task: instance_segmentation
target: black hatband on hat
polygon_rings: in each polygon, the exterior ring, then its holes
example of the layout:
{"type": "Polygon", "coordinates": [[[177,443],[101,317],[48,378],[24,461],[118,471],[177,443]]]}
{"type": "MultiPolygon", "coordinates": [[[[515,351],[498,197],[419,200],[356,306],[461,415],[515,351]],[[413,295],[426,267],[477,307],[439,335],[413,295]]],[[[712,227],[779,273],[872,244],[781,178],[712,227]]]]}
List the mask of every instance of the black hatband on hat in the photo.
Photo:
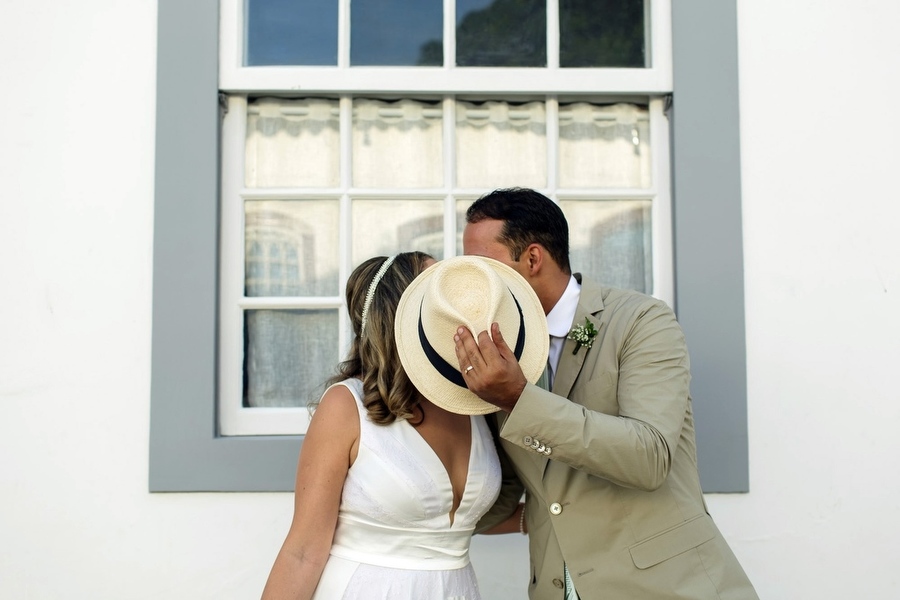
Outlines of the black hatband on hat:
{"type": "MultiPolygon", "coordinates": [[[[462,388],[468,389],[461,372],[441,357],[428,340],[422,324],[422,306],[424,302],[424,296],[419,309],[418,329],[419,339],[425,355],[434,368],[447,380],[462,388]]],[[[514,294],[509,290],[514,301],[520,317],[519,330],[514,350],[514,355],[518,362],[521,357],[525,343],[525,325],[523,311],[514,294]]]]}

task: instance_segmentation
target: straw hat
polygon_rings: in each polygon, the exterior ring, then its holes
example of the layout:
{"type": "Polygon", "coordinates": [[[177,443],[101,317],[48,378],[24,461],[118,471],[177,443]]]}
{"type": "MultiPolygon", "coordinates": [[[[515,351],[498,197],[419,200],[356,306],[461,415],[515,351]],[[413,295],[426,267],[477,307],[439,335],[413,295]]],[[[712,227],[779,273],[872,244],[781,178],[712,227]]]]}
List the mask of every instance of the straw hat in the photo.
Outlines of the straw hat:
{"type": "Polygon", "coordinates": [[[401,361],[408,376],[420,393],[433,403],[451,412],[470,415],[487,414],[500,410],[496,406],[482,400],[467,388],[455,351],[454,336],[459,325],[465,326],[476,336],[496,321],[506,343],[515,354],[528,381],[535,384],[546,367],[549,348],[548,327],[540,301],[527,281],[511,268],[496,260],[475,256],[460,256],[438,262],[419,275],[404,292],[399,303],[395,320],[395,337],[401,361]]]}

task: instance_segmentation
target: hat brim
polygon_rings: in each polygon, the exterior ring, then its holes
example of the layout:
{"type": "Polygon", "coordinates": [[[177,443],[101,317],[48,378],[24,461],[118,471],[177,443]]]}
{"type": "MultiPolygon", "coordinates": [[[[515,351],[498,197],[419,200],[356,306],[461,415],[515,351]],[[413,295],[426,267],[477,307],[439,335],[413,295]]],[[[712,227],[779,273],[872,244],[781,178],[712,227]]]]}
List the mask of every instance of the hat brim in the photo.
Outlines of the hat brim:
{"type": "MultiPolygon", "coordinates": [[[[448,331],[445,339],[425,339],[424,332],[420,332],[423,300],[438,269],[447,268],[447,263],[453,261],[465,264],[472,261],[483,261],[499,276],[515,300],[521,316],[520,335],[515,336],[523,341],[518,360],[527,381],[536,383],[546,368],[549,346],[549,338],[546,317],[538,297],[526,280],[514,270],[501,262],[486,257],[460,256],[436,263],[421,273],[405,290],[398,305],[395,321],[395,337],[400,359],[409,378],[418,391],[432,403],[451,412],[468,415],[482,415],[497,412],[500,408],[481,399],[467,388],[454,353],[453,331],[448,331]]],[[[500,330],[511,348],[516,340],[510,341],[509,336],[515,333],[500,330]]],[[[471,331],[476,340],[480,331],[471,331]]],[[[454,292],[465,294],[466,290],[454,292]]]]}

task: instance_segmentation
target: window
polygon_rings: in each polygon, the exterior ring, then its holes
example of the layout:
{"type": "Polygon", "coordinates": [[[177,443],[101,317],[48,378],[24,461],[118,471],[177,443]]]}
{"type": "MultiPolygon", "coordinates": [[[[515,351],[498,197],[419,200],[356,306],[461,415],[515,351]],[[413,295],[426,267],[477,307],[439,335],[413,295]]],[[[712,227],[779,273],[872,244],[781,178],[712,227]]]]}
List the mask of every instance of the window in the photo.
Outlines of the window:
{"type": "Polygon", "coordinates": [[[474,198],[497,187],[524,186],[542,190],[559,203],[571,223],[572,268],[613,285],[628,287],[673,300],[669,197],[668,123],[663,113],[665,95],[672,89],[667,33],[670,29],[667,2],[618,2],[442,0],[415,3],[365,0],[335,2],[267,0],[223,1],[220,88],[228,96],[223,127],[219,412],[221,435],[301,434],[307,430],[308,404],[322,394],[322,383],[349,346],[349,326],[343,304],[343,285],[353,266],[370,257],[405,250],[422,250],[438,258],[460,254],[465,209],[474,198]]]}
{"type": "MultiPolygon", "coordinates": [[[[462,77],[455,68],[429,67],[440,74],[425,77],[399,73],[393,92],[380,81],[390,67],[354,66],[352,82],[334,74],[343,67],[308,67],[300,80],[294,67],[263,66],[249,74],[245,90],[217,74],[217,63],[236,51],[222,39],[223,55],[219,57],[219,1],[159,0],[158,11],[156,202],[154,229],[153,347],[151,392],[150,487],[152,491],[228,491],[291,490],[301,435],[219,435],[217,427],[217,371],[217,296],[225,278],[235,276],[216,251],[227,235],[225,223],[219,224],[220,164],[230,158],[222,149],[244,147],[228,143],[229,127],[221,128],[217,92],[221,86],[231,98],[247,96],[247,106],[266,97],[300,101],[321,98],[346,104],[358,98],[383,102],[439,100],[443,112],[447,103],[527,100],[545,105],[545,114],[580,101],[605,108],[612,99],[647,108],[652,153],[666,151],[653,135],[654,103],[673,86],[651,80],[659,74],[652,68],[608,68],[601,87],[598,69],[572,64],[579,77],[561,75],[567,69],[505,67],[511,77],[498,79],[495,69],[484,68],[462,77]],[[610,90],[632,90],[626,97],[616,99],[610,90]]],[[[733,2],[672,3],[675,93],[671,124],[672,164],[679,176],[672,182],[674,261],[674,299],[691,348],[701,474],[706,491],[747,490],[746,412],[740,220],[740,189],[736,99],[736,8],[733,2]]],[[[253,287],[259,277],[268,277],[272,286],[285,286],[306,264],[299,253],[295,259],[274,233],[299,231],[280,214],[270,221],[268,201],[303,200],[292,195],[277,197],[278,188],[264,188],[263,197],[243,200],[260,209],[253,225],[259,246],[228,260],[246,263],[253,287]]],[[[456,211],[448,198],[466,202],[466,190],[445,181],[440,196],[444,223],[440,236],[445,249],[451,248],[456,211]]],[[[548,159],[548,172],[561,178],[543,188],[561,203],[604,200],[595,191],[611,195],[616,190],[569,189],[548,159]]],[[[651,65],[661,50],[656,35],[666,39],[668,28],[649,37],[651,65]]],[[[223,3],[222,26],[235,25],[236,12],[223,3]]],[[[654,288],[666,278],[657,276],[660,261],[653,247],[654,288]]],[[[442,49],[446,51],[453,32],[445,18],[442,49]]],[[[341,198],[356,199],[354,189],[335,188],[341,198]]],[[[658,247],[666,233],[652,230],[651,241],[658,247]]],[[[339,215],[339,233],[350,213],[346,206],[339,215]]],[[[345,249],[339,259],[349,268],[352,250],[345,249]]],[[[229,62],[226,68],[239,73],[241,62],[229,62]]],[[[359,200],[380,200],[371,190],[359,200]]],[[[547,25],[549,51],[555,27],[547,25]]],[[[548,131],[560,121],[547,118],[548,131]]],[[[559,131],[545,137],[558,142],[559,131]]],[[[255,301],[271,296],[247,296],[255,301]]]]}

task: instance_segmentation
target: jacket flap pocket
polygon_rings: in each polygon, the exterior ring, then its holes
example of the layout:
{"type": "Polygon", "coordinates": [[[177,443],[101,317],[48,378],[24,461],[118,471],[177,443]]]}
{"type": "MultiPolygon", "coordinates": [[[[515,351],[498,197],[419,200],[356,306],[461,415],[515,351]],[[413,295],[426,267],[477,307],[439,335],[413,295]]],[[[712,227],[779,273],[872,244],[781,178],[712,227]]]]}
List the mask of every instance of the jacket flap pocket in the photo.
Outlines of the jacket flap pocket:
{"type": "Polygon", "coordinates": [[[715,537],[716,530],[709,515],[703,515],[632,546],[629,549],[635,566],[640,569],[646,569],[672,557],[691,549],[715,537]]]}

